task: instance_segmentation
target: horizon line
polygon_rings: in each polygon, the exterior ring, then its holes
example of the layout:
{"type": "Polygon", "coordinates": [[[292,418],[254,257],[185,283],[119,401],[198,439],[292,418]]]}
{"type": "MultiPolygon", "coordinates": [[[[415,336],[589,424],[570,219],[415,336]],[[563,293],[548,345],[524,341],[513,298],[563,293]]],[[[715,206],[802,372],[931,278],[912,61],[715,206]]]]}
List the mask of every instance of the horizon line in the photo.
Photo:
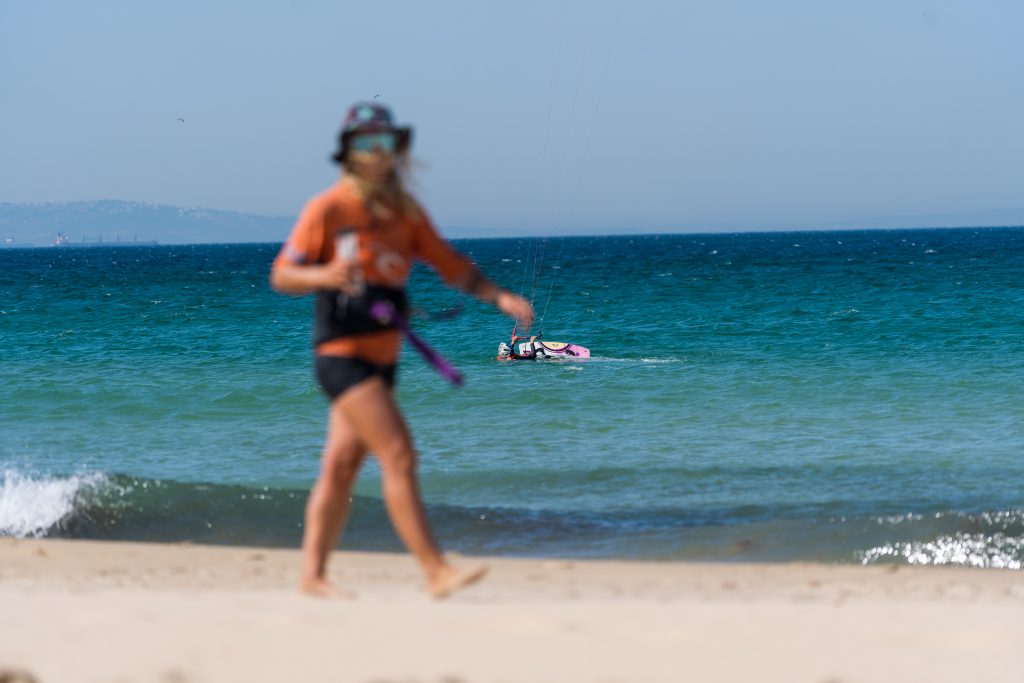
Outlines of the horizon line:
{"type": "MultiPolygon", "coordinates": [[[[655,237],[678,236],[700,237],[707,236],[794,234],[873,232],[901,232],[975,230],[1024,230],[1024,224],[1016,225],[971,225],[949,226],[870,227],[795,228],[782,230],[776,229],[758,229],[725,231],[602,233],[561,234],[557,235],[529,234],[498,236],[471,236],[467,235],[446,237],[450,241],[465,240],[581,239],[586,238],[624,237],[655,237]]],[[[0,249],[98,248],[102,247],[119,248],[135,246],[146,247],[259,245],[281,245],[285,241],[223,241],[201,242],[162,242],[158,240],[146,240],[142,242],[131,241],[91,242],[69,242],[65,244],[38,245],[34,243],[0,242],[0,249]]]]}

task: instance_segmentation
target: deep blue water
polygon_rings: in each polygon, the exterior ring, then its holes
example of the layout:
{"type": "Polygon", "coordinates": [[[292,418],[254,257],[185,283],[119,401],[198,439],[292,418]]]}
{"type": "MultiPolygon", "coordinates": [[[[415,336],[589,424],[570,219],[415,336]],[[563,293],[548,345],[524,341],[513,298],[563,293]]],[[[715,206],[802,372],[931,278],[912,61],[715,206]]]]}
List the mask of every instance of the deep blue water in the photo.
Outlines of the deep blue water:
{"type": "MultiPolygon", "coordinates": [[[[424,492],[434,528],[445,547],[471,553],[676,559],[936,562],[1018,567],[1024,557],[1024,278],[1024,228],[562,238],[548,240],[536,295],[545,338],[589,346],[590,362],[497,363],[493,354],[512,326],[494,310],[449,291],[427,270],[416,271],[410,289],[415,306],[433,312],[464,303],[463,313],[451,321],[419,318],[416,329],[468,376],[464,389],[451,389],[408,348],[399,377],[399,398],[418,440],[424,492]]],[[[312,378],[309,346],[310,300],[270,292],[266,276],[277,245],[182,246],[0,250],[0,534],[298,545],[305,496],[316,472],[327,407],[312,378]]],[[[496,280],[515,290],[532,288],[533,240],[461,240],[455,243],[496,280]]],[[[380,502],[378,472],[372,463],[361,476],[346,548],[398,549],[380,502]]]]}

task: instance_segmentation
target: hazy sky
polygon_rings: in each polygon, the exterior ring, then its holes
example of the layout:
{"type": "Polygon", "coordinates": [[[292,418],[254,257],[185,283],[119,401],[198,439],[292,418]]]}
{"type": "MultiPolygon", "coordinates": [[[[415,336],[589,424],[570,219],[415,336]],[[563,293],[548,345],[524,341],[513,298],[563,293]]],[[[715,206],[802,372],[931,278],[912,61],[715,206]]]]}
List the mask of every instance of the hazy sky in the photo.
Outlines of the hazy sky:
{"type": "Polygon", "coordinates": [[[110,198],[294,216],[308,197],[335,180],[336,168],[327,162],[343,112],[352,102],[379,94],[401,121],[414,124],[419,193],[438,223],[452,234],[693,231],[878,224],[879,217],[964,216],[1017,208],[1024,223],[1024,39],[1024,3],[1016,1],[704,2],[288,2],[269,9],[255,2],[38,2],[0,0],[0,201],[17,202],[110,198]]]}

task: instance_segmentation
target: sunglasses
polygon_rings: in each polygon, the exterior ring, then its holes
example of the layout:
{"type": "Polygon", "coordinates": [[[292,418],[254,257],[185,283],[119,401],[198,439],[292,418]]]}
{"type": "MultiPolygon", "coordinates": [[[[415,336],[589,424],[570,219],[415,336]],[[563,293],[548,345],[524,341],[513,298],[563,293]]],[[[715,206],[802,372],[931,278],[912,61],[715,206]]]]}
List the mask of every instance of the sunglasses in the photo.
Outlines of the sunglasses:
{"type": "Polygon", "coordinates": [[[380,151],[388,153],[394,153],[397,147],[397,136],[393,133],[384,132],[382,133],[370,133],[354,136],[349,143],[351,148],[356,151],[363,152],[369,152],[380,151]]]}

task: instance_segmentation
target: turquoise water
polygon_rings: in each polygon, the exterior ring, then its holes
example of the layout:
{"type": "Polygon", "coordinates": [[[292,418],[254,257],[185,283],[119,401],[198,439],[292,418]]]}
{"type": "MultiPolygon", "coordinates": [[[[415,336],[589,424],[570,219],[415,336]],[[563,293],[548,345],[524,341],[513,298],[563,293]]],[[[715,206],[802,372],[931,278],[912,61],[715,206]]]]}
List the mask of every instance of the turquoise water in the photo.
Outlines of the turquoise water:
{"type": "MultiPolygon", "coordinates": [[[[1024,229],[983,229],[562,238],[548,240],[536,297],[546,339],[588,345],[594,357],[588,362],[497,363],[493,354],[512,326],[495,311],[446,289],[426,269],[414,273],[412,303],[428,312],[466,306],[454,320],[416,319],[417,330],[467,375],[465,388],[451,388],[407,348],[397,392],[419,445],[424,494],[435,530],[445,547],[469,553],[663,559],[946,563],[1019,568],[1024,556],[1024,401],[1019,390],[1024,374],[1024,229]]],[[[0,534],[298,545],[305,496],[317,471],[326,407],[312,379],[309,346],[310,300],[273,294],[265,282],[276,244],[0,250],[0,534]]],[[[503,285],[531,290],[532,240],[465,240],[455,243],[503,285]]],[[[346,548],[399,549],[380,503],[378,470],[371,463],[360,478],[346,548]]]]}

